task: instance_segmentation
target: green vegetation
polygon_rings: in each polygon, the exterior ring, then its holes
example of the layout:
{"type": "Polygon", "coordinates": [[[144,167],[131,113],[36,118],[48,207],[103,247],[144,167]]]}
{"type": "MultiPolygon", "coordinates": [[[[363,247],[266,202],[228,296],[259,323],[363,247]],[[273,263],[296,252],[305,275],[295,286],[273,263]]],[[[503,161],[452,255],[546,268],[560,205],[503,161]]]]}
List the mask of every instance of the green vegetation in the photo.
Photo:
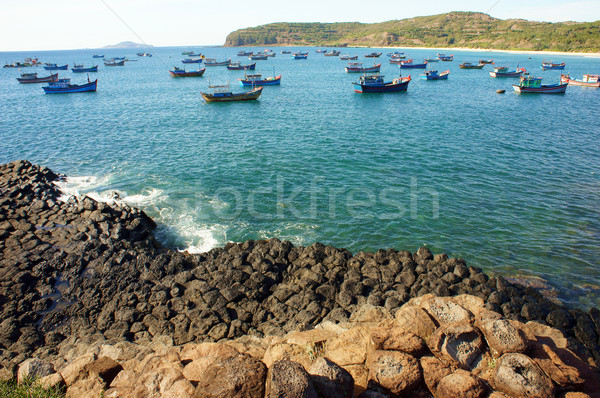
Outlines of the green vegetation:
{"type": "Polygon", "coordinates": [[[27,381],[19,385],[15,379],[7,381],[0,381],[0,398],[62,398],[65,396],[63,391],[51,388],[47,389],[42,388],[40,385],[33,381],[27,381]]]}
{"type": "Polygon", "coordinates": [[[302,46],[344,46],[457,47],[491,49],[536,51],[541,50],[571,52],[600,52],[600,21],[588,23],[563,22],[559,23],[537,22],[518,19],[500,20],[483,13],[467,12],[452,12],[444,14],[391,21],[373,24],[353,23],[276,23],[238,30],[229,34],[226,40],[225,46],[295,45],[302,46]]]}

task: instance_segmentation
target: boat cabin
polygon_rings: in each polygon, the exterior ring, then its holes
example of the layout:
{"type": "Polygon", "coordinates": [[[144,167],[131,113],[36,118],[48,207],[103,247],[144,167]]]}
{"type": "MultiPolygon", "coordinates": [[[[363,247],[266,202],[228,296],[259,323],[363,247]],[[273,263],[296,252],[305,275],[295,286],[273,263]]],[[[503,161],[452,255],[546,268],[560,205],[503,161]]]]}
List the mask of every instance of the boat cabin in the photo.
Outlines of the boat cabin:
{"type": "Polygon", "coordinates": [[[20,78],[33,79],[37,78],[37,73],[22,73],[20,78]]]}
{"type": "Polygon", "coordinates": [[[592,74],[584,74],[583,77],[582,81],[588,83],[596,83],[600,82],[600,75],[592,74]]]}
{"type": "Polygon", "coordinates": [[[364,85],[381,85],[384,83],[383,79],[384,75],[375,74],[377,75],[364,75],[360,76],[360,83],[364,85]]]}
{"type": "Polygon", "coordinates": [[[541,88],[541,86],[542,78],[538,78],[530,76],[521,76],[519,85],[520,87],[533,88],[541,88]]]}
{"type": "Polygon", "coordinates": [[[56,88],[68,88],[70,85],[70,78],[62,78],[64,79],[59,79],[55,82],[49,82],[49,87],[56,88]]]}

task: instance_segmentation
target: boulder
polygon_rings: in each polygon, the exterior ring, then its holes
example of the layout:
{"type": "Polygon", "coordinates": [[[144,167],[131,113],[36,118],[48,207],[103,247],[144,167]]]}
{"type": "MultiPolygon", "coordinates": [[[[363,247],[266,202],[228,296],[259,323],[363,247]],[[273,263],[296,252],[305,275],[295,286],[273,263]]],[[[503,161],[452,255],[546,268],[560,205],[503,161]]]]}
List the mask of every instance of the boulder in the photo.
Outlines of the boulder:
{"type": "Polygon", "coordinates": [[[467,371],[460,369],[444,377],[439,381],[435,395],[435,397],[446,398],[482,398],[486,393],[486,388],[481,380],[467,371]]]}
{"type": "Polygon", "coordinates": [[[54,373],[49,375],[42,377],[38,380],[38,384],[45,389],[61,389],[67,387],[60,373],[54,373]]]}
{"type": "Polygon", "coordinates": [[[311,376],[313,384],[322,398],[349,398],[353,397],[354,389],[354,380],[349,372],[343,368],[326,358],[320,356],[307,371],[311,376]]]}
{"type": "Polygon", "coordinates": [[[366,360],[368,348],[370,344],[370,332],[369,328],[362,326],[356,326],[340,334],[326,344],[324,355],[335,363],[341,366],[356,364],[363,364],[366,360]]]}
{"type": "Polygon", "coordinates": [[[574,367],[566,365],[554,351],[552,348],[545,344],[535,343],[529,355],[544,372],[548,376],[559,386],[563,388],[572,388],[583,383],[584,381],[578,369],[574,367]]]}
{"type": "Polygon", "coordinates": [[[404,352],[416,357],[420,357],[426,349],[426,346],[424,342],[421,338],[414,334],[396,327],[379,327],[371,329],[371,342],[373,350],[391,350],[404,352]]]}
{"type": "Polygon", "coordinates": [[[91,375],[97,375],[101,379],[102,379],[107,386],[110,385],[113,380],[117,375],[123,368],[120,364],[113,360],[107,357],[101,357],[94,361],[89,363],[84,366],[83,371],[91,375]]]}
{"type": "Polygon", "coordinates": [[[453,373],[456,369],[455,365],[449,361],[445,361],[433,356],[427,356],[420,358],[420,363],[423,374],[424,381],[428,389],[434,396],[436,395],[437,387],[441,379],[453,373]]]}
{"type": "Polygon", "coordinates": [[[369,354],[366,365],[369,370],[369,380],[375,383],[391,393],[395,395],[406,395],[413,391],[420,383],[422,379],[422,375],[418,360],[408,354],[398,351],[387,351],[379,350],[369,354]]]}
{"type": "Polygon", "coordinates": [[[440,297],[432,296],[421,301],[422,308],[433,318],[434,318],[439,325],[444,325],[450,323],[464,322],[471,323],[474,319],[474,315],[469,311],[458,304],[451,297],[440,297]]]}
{"type": "Polygon", "coordinates": [[[497,320],[490,320],[481,322],[478,326],[480,330],[483,334],[487,342],[493,357],[497,358],[501,356],[505,353],[515,352],[520,353],[525,353],[529,347],[529,343],[528,339],[523,331],[508,320],[504,319],[497,320]]]}
{"type": "Polygon", "coordinates": [[[509,353],[504,355],[497,360],[494,374],[491,383],[493,388],[510,396],[528,398],[549,398],[554,396],[554,387],[550,379],[537,365],[533,360],[524,354],[516,353],[509,353]]]}
{"type": "Polygon", "coordinates": [[[94,353],[90,353],[79,357],[68,363],[60,372],[67,386],[72,385],[75,381],[83,376],[82,374],[84,367],[88,364],[92,362],[96,359],[96,355],[94,353]]]}
{"type": "Polygon", "coordinates": [[[267,372],[267,368],[262,362],[244,354],[238,354],[217,359],[205,368],[201,374],[197,374],[197,379],[198,383],[193,397],[202,398],[217,397],[230,398],[264,398],[264,386],[267,372]]]}
{"type": "Polygon", "coordinates": [[[464,369],[471,369],[477,366],[478,362],[485,350],[485,345],[480,333],[478,330],[468,323],[463,322],[461,323],[452,323],[442,326],[433,334],[427,340],[427,344],[433,354],[443,359],[451,360],[458,366],[464,369]]]}
{"type": "Polygon", "coordinates": [[[19,367],[17,375],[17,379],[18,383],[22,383],[26,380],[38,379],[49,375],[55,373],[54,365],[47,361],[42,360],[37,358],[30,358],[21,363],[19,367]]]}
{"type": "Polygon", "coordinates": [[[135,388],[132,396],[136,396],[148,398],[191,398],[195,390],[193,386],[189,381],[185,379],[181,371],[175,368],[169,367],[164,367],[157,369],[152,369],[141,374],[137,379],[135,388]]]}
{"type": "Polygon", "coordinates": [[[278,398],[282,397],[291,398],[318,398],[318,394],[313,384],[310,376],[302,366],[296,362],[284,360],[277,361],[269,368],[267,377],[265,398],[278,398]]]}
{"type": "Polygon", "coordinates": [[[416,335],[425,340],[436,330],[436,326],[434,322],[427,312],[420,307],[412,304],[409,302],[400,308],[396,313],[395,318],[397,327],[405,331],[408,331],[416,335]]]}

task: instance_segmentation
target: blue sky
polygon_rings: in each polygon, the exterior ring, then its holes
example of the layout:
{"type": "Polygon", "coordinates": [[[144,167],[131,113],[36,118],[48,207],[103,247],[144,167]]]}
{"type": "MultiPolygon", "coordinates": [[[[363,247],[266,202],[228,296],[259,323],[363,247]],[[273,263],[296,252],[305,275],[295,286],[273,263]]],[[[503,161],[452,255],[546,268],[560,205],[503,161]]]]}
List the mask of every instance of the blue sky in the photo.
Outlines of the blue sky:
{"type": "Polygon", "coordinates": [[[443,1],[439,0],[415,1],[380,0],[370,5],[362,0],[306,0],[290,2],[267,0],[231,0],[210,2],[194,0],[66,0],[28,0],[24,2],[17,1],[3,2],[0,23],[3,31],[0,37],[0,51],[39,50],[94,48],[127,40],[146,43],[157,46],[219,45],[223,43],[227,34],[235,29],[274,22],[379,22],[454,11],[474,11],[485,12],[500,19],[515,18],[542,21],[600,21],[600,1],[534,0],[515,0],[443,1]]]}

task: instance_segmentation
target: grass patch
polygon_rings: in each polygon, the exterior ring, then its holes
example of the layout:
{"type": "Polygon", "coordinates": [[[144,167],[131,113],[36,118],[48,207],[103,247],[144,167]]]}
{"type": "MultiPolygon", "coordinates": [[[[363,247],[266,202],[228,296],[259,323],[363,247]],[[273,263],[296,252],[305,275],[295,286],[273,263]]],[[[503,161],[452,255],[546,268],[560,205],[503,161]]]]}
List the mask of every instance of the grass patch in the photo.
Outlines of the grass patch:
{"type": "Polygon", "coordinates": [[[17,384],[16,379],[5,381],[0,381],[0,398],[65,398],[65,393],[61,389],[53,388],[45,389],[33,380],[28,380],[21,384],[17,384]]]}

